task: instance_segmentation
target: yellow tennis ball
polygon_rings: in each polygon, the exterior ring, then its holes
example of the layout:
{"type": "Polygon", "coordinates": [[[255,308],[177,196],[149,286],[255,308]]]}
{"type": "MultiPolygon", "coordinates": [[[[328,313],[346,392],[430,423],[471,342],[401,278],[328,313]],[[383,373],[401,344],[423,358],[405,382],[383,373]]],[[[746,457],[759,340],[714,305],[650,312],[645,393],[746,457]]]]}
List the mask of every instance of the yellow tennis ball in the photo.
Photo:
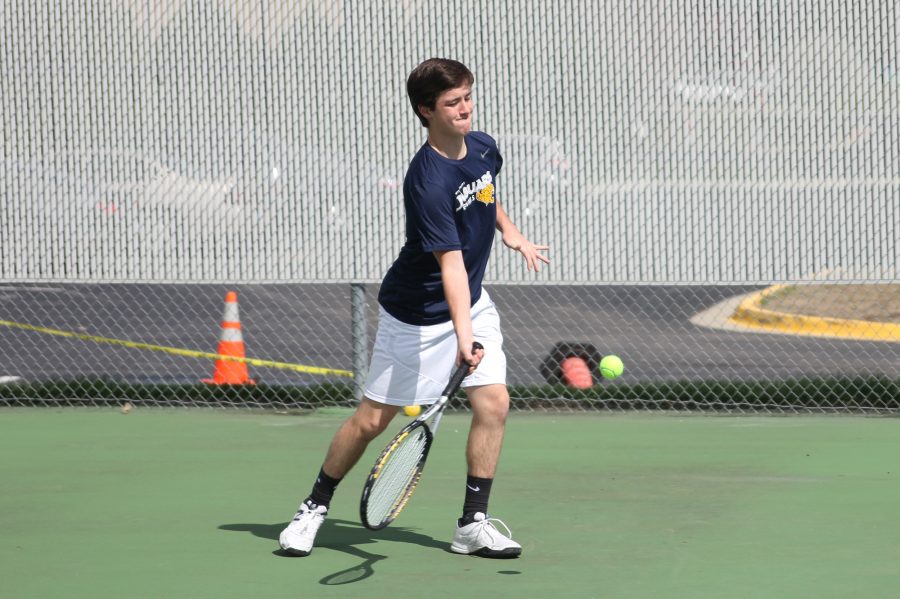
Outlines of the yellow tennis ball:
{"type": "Polygon", "coordinates": [[[622,361],[618,356],[612,355],[604,356],[599,364],[599,369],[601,374],[604,378],[612,380],[616,378],[622,374],[624,370],[624,366],[622,361]]]}
{"type": "Polygon", "coordinates": [[[412,406],[406,406],[402,409],[406,415],[410,417],[417,417],[421,412],[423,408],[419,405],[414,405],[412,406]]]}

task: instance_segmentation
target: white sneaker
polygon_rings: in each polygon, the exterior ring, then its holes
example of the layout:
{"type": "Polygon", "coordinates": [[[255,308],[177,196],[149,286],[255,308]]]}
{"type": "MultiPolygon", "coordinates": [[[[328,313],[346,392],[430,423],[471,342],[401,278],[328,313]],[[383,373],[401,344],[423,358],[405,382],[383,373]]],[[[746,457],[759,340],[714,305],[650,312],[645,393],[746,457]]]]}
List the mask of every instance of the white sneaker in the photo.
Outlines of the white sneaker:
{"type": "Polygon", "coordinates": [[[293,519],[281,533],[279,537],[279,544],[284,551],[296,556],[308,556],[312,550],[316,535],[325,518],[328,510],[325,506],[319,505],[312,509],[305,501],[300,506],[293,519]]]}
{"type": "Polygon", "coordinates": [[[521,545],[511,539],[511,530],[499,519],[489,518],[486,514],[479,512],[474,515],[474,522],[464,526],[457,526],[451,548],[453,552],[492,558],[517,558],[521,553],[521,545]],[[494,523],[498,523],[506,530],[506,534],[501,533],[494,523]]]}

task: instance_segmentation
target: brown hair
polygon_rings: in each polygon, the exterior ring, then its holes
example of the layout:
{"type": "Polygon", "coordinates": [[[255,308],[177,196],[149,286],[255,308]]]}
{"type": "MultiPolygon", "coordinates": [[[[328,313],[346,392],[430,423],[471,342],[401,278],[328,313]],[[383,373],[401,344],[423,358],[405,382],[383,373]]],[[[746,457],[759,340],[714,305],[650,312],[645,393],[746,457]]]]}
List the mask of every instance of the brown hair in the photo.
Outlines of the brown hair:
{"type": "Polygon", "coordinates": [[[450,89],[474,84],[474,75],[466,66],[456,60],[437,58],[431,58],[418,65],[410,74],[407,81],[407,91],[413,110],[425,128],[429,124],[419,111],[419,106],[423,105],[431,109],[435,108],[437,99],[440,94],[450,89]]]}

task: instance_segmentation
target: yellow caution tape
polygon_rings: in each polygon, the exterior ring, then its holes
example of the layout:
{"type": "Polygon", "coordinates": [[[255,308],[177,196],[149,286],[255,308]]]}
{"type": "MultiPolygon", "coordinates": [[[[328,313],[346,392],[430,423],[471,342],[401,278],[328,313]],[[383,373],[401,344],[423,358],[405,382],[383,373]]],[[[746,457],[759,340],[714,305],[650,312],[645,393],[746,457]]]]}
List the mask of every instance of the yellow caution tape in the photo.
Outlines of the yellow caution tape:
{"type": "Polygon", "coordinates": [[[223,360],[240,362],[259,367],[265,367],[281,369],[311,374],[353,377],[352,371],[249,358],[229,356],[211,352],[204,352],[179,348],[155,345],[55,329],[4,320],[0,320],[0,326],[19,329],[86,341],[111,344],[130,348],[160,351],[168,354],[196,358],[223,360]]]}

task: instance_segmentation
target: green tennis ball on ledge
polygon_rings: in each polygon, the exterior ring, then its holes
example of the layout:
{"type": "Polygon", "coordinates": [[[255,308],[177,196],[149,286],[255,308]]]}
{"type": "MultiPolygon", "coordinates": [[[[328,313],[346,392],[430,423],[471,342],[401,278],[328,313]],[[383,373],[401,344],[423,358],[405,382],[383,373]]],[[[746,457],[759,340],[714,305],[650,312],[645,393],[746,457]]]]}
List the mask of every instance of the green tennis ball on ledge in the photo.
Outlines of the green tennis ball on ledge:
{"type": "Polygon", "coordinates": [[[620,376],[624,370],[624,365],[622,361],[618,356],[613,355],[609,355],[602,358],[598,367],[601,374],[604,378],[611,380],[620,376]]]}

